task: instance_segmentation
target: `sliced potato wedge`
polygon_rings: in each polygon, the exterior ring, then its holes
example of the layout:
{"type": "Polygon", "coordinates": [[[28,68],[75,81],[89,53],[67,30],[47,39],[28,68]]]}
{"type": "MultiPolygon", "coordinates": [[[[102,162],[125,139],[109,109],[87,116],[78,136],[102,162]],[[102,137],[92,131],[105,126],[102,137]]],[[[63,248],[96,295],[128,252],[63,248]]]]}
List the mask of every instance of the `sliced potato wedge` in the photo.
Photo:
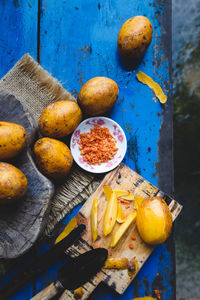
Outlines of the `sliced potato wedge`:
{"type": "Polygon", "coordinates": [[[113,193],[114,191],[117,197],[118,199],[118,197],[122,197],[123,198],[122,196],[126,196],[130,193],[129,192],[120,190],[114,190],[113,193]]]}
{"type": "Polygon", "coordinates": [[[97,238],[98,234],[97,224],[97,220],[98,214],[97,215],[98,207],[98,199],[94,198],[96,199],[93,199],[93,203],[91,211],[91,227],[93,242],[95,242],[97,238]]]}
{"type": "Polygon", "coordinates": [[[104,186],[103,187],[105,196],[107,200],[108,201],[109,201],[112,195],[112,191],[113,192],[111,187],[107,185],[106,185],[104,186]]]}
{"type": "Polygon", "coordinates": [[[112,192],[112,194],[110,200],[108,201],[104,217],[103,230],[105,236],[106,236],[111,233],[114,227],[116,221],[117,215],[117,198],[115,194],[115,193],[112,192]]]}
{"type": "Polygon", "coordinates": [[[110,246],[111,247],[115,247],[124,234],[131,224],[135,221],[137,213],[136,212],[132,212],[134,213],[129,214],[126,218],[124,222],[125,223],[122,223],[114,234],[111,241],[110,246]]]}
{"type": "Polygon", "coordinates": [[[128,269],[129,265],[129,262],[127,258],[116,259],[112,258],[108,258],[105,263],[104,267],[102,268],[109,269],[128,269]]]}
{"type": "Polygon", "coordinates": [[[133,201],[134,199],[134,194],[130,192],[126,195],[121,195],[120,198],[130,201],[133,201]]]}
{"type": "Polygon", "coordinates": [[[120,203],[119,202],[118,200],[117,202],[117,219],[116,219],[118,223],[123,223],[125,220],[125,216],[124,216],[122,208],[120,203]]]}

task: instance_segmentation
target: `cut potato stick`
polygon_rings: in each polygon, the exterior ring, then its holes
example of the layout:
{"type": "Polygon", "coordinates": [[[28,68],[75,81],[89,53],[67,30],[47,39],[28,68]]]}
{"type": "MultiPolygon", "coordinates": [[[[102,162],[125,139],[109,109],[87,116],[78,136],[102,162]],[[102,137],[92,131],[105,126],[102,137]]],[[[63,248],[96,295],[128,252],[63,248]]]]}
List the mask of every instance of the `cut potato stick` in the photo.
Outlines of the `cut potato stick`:
{"type": "Polygon", "coordinates": [[[94,198],[96,199],[93,199],[93,203],[91,211],[91,227],[93,242],[95,242],[97,238],[98,234],[97,224],[97,220],[98,214],[97,216],[98,203],[98,199],[94,198]]]}
{"type": "Polygon", "coordinates": [[[115,247],[124,234],[132,223],[134,222],[132,221],[135,221],[137,213],[135,212],[132,213],[126,217],[125,221],[123,222],[125,223],[122,223],[114,234],[111,241],[110,247],[115,247]]]}
{"type": "Polygon", "coordinates": [[[134,200],[134,196],[132,192],[131,194],[130,192],[126,195],[122,195],[119,197],[129,201],[133,201],[134,200]]]}
{"type": "Polygon", "coordinates": [[[107,200],[108,201],[109,201],[112,195],[112,191],[113,192],[110,186],[106,185],[104,186],[103,187],[105,196],[107,200]]]}
{"type": "Polygon", "coordinates": [[[136,74],[138,80],[144,84],[145,84],[151,88],[154,92],[157,98],[159,99],[160,103],[165,103],[167,101],[167,97],[164,93],[162,89],[158,83],[157,83],[150,77],[144,73],[140,71],[136,74]]]}
{"type": "Polygon", "coordinates": [[[112,258],[108,258],[105,263],[105,264],[103,268],[108,269],[128,269],[129,265],[129,262],[127,258],[117,259],[112,258]]]}
{"type": "Polygon", "coordinates": [[[124,216],[122,208],[118,200],[117,203],[117,219],[116,219],[118,223],[123,223],[125,220],[125,216],[124,216]]]}
{"type": "Polygon", "coordinates": [[[117,216],[117,198],[115,194],[115,193],[112,192],[112,194],[110,200],[108,201],[104,217],[103,230],[105,236],[106,236],[111,233],[115,224],[117,216]]]}
{"type": "Polygon", "coordinates": [[[120,190],[114,190],[113,193],[114,191],[117,197],[118,199],[118,197],[122,197],[123,198],[122,196],[126,196],[130,193],[129,192],[120,190]]]}

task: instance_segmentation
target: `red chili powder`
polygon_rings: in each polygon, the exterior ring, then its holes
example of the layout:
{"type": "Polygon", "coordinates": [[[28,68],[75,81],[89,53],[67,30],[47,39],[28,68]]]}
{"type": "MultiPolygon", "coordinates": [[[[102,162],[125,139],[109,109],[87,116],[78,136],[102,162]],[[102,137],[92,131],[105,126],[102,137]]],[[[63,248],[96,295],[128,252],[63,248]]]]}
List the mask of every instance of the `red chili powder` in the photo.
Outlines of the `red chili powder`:
{"type": "Polygon", "coordinates": [[[116,153],[118,149],[116,146],[116,141],[111,134],[108,128],[106,127],[102,127],[99,125],[95,125],[94,128],[91,128],[90,132],[80,134],[80,137],[79,148],[84,161],[88,163],[90,165],[99,165],[102,163],[108,162],[109,160],[113,158],[116,153]]]}

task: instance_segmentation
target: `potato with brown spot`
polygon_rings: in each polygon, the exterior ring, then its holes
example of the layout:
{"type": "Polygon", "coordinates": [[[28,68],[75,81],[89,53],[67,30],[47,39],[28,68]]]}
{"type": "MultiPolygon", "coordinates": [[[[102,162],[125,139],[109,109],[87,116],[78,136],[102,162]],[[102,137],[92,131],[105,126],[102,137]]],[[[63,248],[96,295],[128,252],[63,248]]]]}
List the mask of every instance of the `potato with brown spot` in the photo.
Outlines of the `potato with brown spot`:
{"type": "Polygon", "coordinates": [[[149,19],[143,16],[135,16],[135,17],[128,19],[122,26],[119,32],[117,43],[118,50],[123,62],[128,65],[128,64],[133,65],[138,63],[148,48],[151,43],[153,35],[153,32],[152,25],[149,19]]]}
{"type": "Polygon", "coordinates": [[[39,129],[43,136],[45,136],[53,138],[61,138],[66,136],[70,134],[74,131],[81,121],[82,119],[82,113],[80,108],[77,103],[70,101],[57,101],[47,106],[43,111],[40,117],[38,125],[39,129]]]}
{"type": "Polygon", "coordinates": [[[34,146],[34,152],[36,160],[36,163],[39,169],[43,174],[53,178],[62,178],[66,176],[69,172],[71,168],[73,162],[73,158],[72,157],[71,152],[67,146],[67,145],[60,141],[50,138],[42,138],[37,141],[36,142],[34,146]]]}
{"type": "Polygon", "coordinates": [[[26,144],[27,139],[27,135],[26,131],[23,126],[14,123],[6,122],[0,122],[0,160],[6,160],[12,158],[16,156],[22,151],[26,144]]]}
{"type": "Polygon", "coordinates": [[[21,170],[20,170],[14,166],[8,163],[2,162],[0,162],[0,204],[4,205],[8,204],[12,204],[20,199],[26,194],[28,186],[28,182],[26,177],[21,170]]]}
{"type": "Polygon", "coordinates": [[[106,77],[95,77],[86,82],[81,89],[78,95],[77,99],[78,103],[85,114],[89,115],[90,116],[95,116],[103,114],[110,110],[117,100],[119,93],[119,89],[117,83],[111,79],[106,77]]]}
{"type": "Polygon", "coordinates": [[[144,242],[148,244],[155,245],[163,243],[166,241],[170,234],[172,229],[172,216],[169,208],[163,198],[157,197],[153,197],[151,198],[147,198],[143,201],[138,210],[137,215],[136,222],[138,231],[140,235],[144,242]]]}

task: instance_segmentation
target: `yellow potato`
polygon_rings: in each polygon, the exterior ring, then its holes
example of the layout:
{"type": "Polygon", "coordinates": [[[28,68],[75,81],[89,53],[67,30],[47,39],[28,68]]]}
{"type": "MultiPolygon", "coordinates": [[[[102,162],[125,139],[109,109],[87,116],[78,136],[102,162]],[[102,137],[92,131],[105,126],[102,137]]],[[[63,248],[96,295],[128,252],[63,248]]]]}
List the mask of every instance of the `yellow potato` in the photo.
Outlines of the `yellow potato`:
{"type": "Polygon", "coordinates": [[[104,77],[95,77],[86,82],[81,89],[78,95],[77,101],[84,113],[90,116],[94,116],[102,114],[110,110],[117,100],[119,93],[119,89],[117,83],[111,79],[104,77]]]}
{"type": "Polygon", "coordinates": [[[27,135],[26,131],[23,126],[14,123],[6,122],[0,122],[0,160],[6,160],[14,157],[20,153],[25,146],[26,144],[27,139],[27,135]]]}
{"type": "Polygon", "coordinates": [[[136,222],[138,231],[141,237],[145,242],[149,244],[154,245],[160,244],[166,241],[170,234],[172,227],[172,216],[170,211],[166,203],[161,197],[157,197],[150,198],[144,199],[138,210],[137,215],[136,222]]]}
{"type": "Polygon", "coordinates": [[[0,204],[9,204],[15,202],[23,197],[27,191],[28,183],[26,176],[19,169],[12,165],[8,163],[2,162],[0,162],[0,175],[1,173],[0,180],[0,204]]]}
{"type": "Polygon", "coordinates": [[[66,136],[73,132],[82,120],[82,113],[80,108],[77,103],[70,101],[57,101],[47,106],[43,111],[40,117],[38,125],[39,129],[43,136],[45,136],[53,138],[61,138],[66,136]]]}
{"type": "Polygon", "coordinates": [[[128,19],[122,26],[119,32],[117,43],[118,50],[122,60],[125,60],[130,63],[134,61],[140,60],[140,59],[143,55],[149,46],[152,40],[153,32],[152,25],[148,18],[147,18],[143,16],[135,16],[135,17],[128,19]]]}
{"type": "Polygon", "coordinates": [[[36,160],[36,163],[41,172],[46,175],[53,178],[61,178],[66,176],[69,172],[71,168],[73,161],[73,159],[70,151],[68,147],[62,142],[54,139],[48,138],[42,138],[37,141],[36,142],[34,146],[34,152],[36,160]]]}

